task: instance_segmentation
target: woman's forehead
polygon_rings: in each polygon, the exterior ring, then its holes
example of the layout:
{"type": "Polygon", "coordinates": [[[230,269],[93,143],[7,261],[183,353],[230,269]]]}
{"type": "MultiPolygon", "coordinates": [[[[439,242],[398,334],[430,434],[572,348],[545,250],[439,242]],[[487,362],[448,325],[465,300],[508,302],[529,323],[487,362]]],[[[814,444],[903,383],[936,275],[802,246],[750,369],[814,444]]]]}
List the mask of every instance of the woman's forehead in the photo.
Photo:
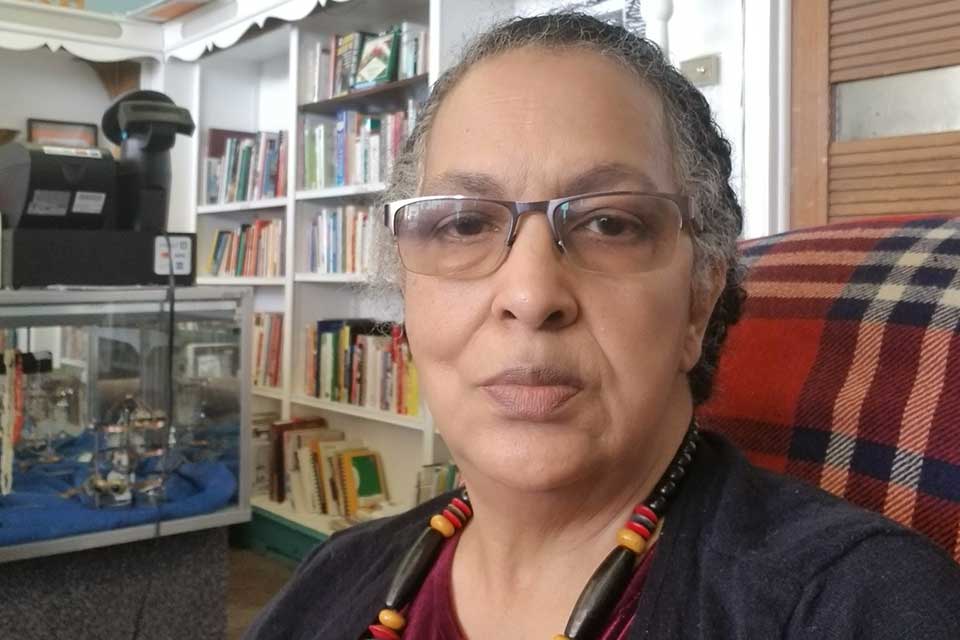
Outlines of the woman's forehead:
{"type": "Polygon", "coordinates": [[[528,47],[483,60],[470,69],[444,99],[431,126],[424,167],[425,189],[440,176],[457,174],[489,177],[510,192],[502,196],[520,198],[530,195],[525,189],[556,191],[601,166],[624,167],[621,177],[607,171],[608,178],[622,177],[615,186],[627,186],[631,172],[654,184],[631,186],[666,191],[674,190],[672,159],[661,103],[656,93],[627,69],[595,52],[583,48],[562,50],[528,47]]]}

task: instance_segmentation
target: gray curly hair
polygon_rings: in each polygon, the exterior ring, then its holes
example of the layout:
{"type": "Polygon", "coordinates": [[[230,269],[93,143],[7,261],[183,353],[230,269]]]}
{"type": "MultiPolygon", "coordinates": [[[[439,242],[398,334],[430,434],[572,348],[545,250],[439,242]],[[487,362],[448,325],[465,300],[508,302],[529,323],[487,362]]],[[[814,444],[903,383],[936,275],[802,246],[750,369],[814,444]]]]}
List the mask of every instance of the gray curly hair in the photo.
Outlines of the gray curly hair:
{"type": "MultiPolygon", "coordinates": [[[[742,229],[742,210],[729,182],[732,168],[730,144],[719,130],[705,97],[670,64],[657,45],[626,30],[584,14],[566,12],[506,20],[483,33],[467,45],[459,63],[447,70],[435,84],[421,111],[416,125],[396,163],[383,202],[416,196],[422,182],[425,153],[432,125],[446,96],[479,61],[524,47],[590,50],[618,63],[652,88],[661,97],[674,157],[674,171],[682,192],[691,198],[693,214],[700,224],[700,230],[692,236],[694,249],[693,295],[700,297],[719,272],[726,275],[725,286],[708,322],[700,360],[687,375],[695,405],[708,399],[719,354],[729,326],[738,320],[744,297],[738,265],[737,239],[742,229]]],[[[376,225],[374,280],[381,288],[397,291],[402,288],[403,272],[391,233],[382,225],[376,225]]]]}

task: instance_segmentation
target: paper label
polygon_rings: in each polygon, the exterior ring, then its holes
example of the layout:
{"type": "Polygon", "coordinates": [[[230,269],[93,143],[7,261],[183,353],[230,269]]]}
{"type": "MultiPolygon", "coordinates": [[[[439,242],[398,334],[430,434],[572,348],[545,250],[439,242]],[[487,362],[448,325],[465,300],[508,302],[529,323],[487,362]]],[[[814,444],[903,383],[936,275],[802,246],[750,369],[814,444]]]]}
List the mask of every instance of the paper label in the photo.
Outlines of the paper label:
{"type": "Polygon", "coordinates": [[[101,215],[106,199],[106,194],[101,192],[96,192],[78,191],[75,195],[72,213],[93,214],[101,215]]]}
{"type": "Polygon", "coordinates": [[[168,252],[166,236],[156,236],[155,241],[155,253],[154,272],[158,275],[169,275],[172,261],[174,275],[189,275],[192,271],[192,238],[186,237],[170,237],[170,247],[173,253],[168,252]]]}
{"type": "Polygon", "coordinates": [[[42,148],[44,153],[50,155],[55,155],[75,157],[100,159],[104,156],[101,151],[97,149],[83,148],[78,148],[51,146],[43,146],[42,148]]]}
{"type": "Polygon", "coordinates": [[[27,209],[27,214],[42,216],[65,216],[68,211],[71,193],[70,191],[34,189],[32,199],[27,209]]]}

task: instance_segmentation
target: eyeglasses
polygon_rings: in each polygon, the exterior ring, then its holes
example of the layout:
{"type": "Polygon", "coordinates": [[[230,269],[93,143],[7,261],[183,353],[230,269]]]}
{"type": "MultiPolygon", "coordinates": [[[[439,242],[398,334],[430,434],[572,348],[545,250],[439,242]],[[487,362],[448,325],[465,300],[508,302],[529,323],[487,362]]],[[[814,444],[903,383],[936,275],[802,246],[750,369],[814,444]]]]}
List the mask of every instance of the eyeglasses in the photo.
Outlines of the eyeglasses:
{"type": "Polygon", "coordinates": [[[682,229],[694,227],[686,195],[618,191],[581,195],[537,202],[520,202],[460,196],[426,196],[387,203],[384,208],[384,222],[396,238],[401,262],[407,270],[418,274],[460,278],[474,278],[491,274],[501,266],[516,238],[520,216],[545,212],[557,247],[576,266],[587,271],[616,274],[642,273],[659,268],[670,262],[682,229]]]}

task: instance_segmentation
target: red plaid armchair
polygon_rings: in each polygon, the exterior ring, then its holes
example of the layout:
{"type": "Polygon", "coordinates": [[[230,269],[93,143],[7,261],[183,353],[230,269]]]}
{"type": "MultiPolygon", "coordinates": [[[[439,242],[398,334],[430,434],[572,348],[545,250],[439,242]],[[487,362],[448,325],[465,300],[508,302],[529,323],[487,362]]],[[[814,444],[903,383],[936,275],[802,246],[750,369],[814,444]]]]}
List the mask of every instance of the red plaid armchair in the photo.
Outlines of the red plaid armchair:
{"type": "Polygon", "coordinates": [[[742,320],[731,330],[718,370],[714,399],[699,412],[704,426],[723,433],[736,442],[756,465],[797,477],[924,533],[960,562],[960,218],[926,216],[857,222],[796,231],[743,243],[748,298],[742,320]]]}

